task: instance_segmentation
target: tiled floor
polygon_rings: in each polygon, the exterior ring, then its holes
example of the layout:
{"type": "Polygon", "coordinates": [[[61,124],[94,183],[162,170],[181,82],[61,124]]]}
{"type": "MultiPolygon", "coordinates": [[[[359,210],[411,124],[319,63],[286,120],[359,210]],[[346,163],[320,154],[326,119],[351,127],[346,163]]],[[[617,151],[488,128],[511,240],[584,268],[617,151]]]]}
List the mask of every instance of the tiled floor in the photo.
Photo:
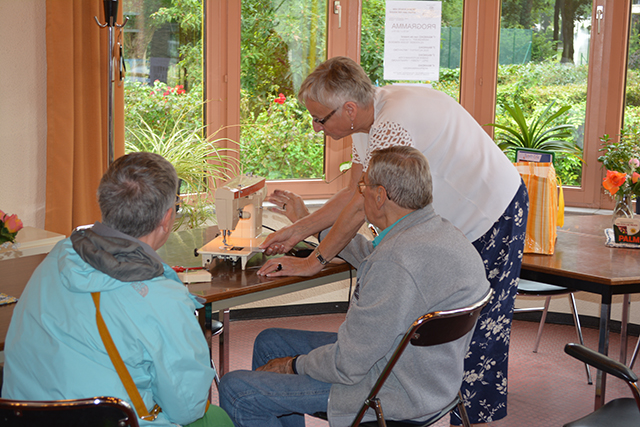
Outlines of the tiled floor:
{"type": "MultiPolygon", "coordinates": [[[[515,320],[511,338],[508,409],[509,415],[504,419],[490,424],[491,427],[523,426],[534,427],[562,426],[566,422],[577,419],[593,410],[595,386],[587,384],[584,365],[564,353],[563,348],[566,342],[577,342],[574,327],[546,324],[538,353],[533,354],[532,349],[537,329],[537,323],[515,320]]],[[[278,319],[235,321],[230,324],[231,356],[231,369],[250,369],[251,348],[255,337],[262,329],[273,327],[335,331],[344,318],[342,314],[290,317],[278,319]]],[[[618,397],[631,397],[626,383],[610,376],[607,379],[607,400],[618,397]]],[[[591,348],[597,348],[597,330],[584,329],[585,344],[591,348]]],[[[613,334],[610,340],[610,354],[617,358],[619,351],[619,335],[613,334]]],[[[308,417],[307,427],[326,427],[328,423],[308,417]]],[[[441,427],[448,426],[448,420],[442,419],[436,426],[441,427]]],[[[629,343],[632,352],[636,338],[631,337],[629,343]]],[[[214,392],[213,402],[217,402],[217,396],[214,392]]],[[[595,382],[595,369],[592,373],[595,382]]],[[[214,346],[215,356],[218,350],[214,346]]]]}

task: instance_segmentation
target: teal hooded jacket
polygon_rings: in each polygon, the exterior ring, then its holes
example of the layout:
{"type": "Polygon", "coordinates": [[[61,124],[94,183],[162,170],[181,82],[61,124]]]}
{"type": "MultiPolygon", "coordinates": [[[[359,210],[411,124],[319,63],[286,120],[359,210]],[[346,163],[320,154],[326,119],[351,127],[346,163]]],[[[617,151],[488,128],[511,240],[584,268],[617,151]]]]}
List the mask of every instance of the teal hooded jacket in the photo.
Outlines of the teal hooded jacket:
{"type": "Polygon", "coordinates": [[[96,312],[91,293],[101,292],[100,310],[115,344],[149,411],[156,403],[163,409],[158,418],[151,423],[139,420],[141,425],[165,426],[190,423],[203,416],[214,373],[211,367],[208,346],[194,313],[201,306],[177,277],[176,273],[162,261],[151,247],[140,241],[96,222],[92,229],[78,232],[58,243],[34,272],[15,308],[5,344],[3,398],[31,400],[54,400],[109,396],[117,397],[132,403],[107,353],[97,329],[96,312]]]}

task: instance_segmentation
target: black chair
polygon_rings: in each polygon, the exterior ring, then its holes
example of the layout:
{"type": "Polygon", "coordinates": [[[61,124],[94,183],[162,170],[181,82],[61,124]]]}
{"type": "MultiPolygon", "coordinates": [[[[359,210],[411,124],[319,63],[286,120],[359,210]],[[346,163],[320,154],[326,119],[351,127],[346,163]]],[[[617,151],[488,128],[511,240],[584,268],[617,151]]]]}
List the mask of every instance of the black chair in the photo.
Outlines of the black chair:
{"type": "MultiPolygon", "coordinates": [[[[575,290],[559,286],[522,279],[520,279],[518,285],[517,292],[517,296],[533,296],[538,297],[542,296],[546,297],[544,307],[520,308],[514,309],[514,313],[518,313],[538,311],[542,311],[541,319],[539,325],[533,352],[537,353],[547,315],[550,302],[553,296],[567,295],[569,299],[577,335],[580,343],[584,345],[583,335],[579,318],[577,311],[574,294],[575,290]]],[[[588,384],[592,384],[592,378],[588,364],[585,365],[587,376],[588,384]]]]}
{"type": "Polygon", "coordinates": [[[52,427],[139,427],[135,412],[128,403],[113,397],[95,397],[83,399],[52,401],[28,401],[0,399],[0,425],[7,427],[37,427],[41,426],[52,427]]]}
{"type": "Polygon", "coordinates": [[[210,304],[206,304],[203,308],[197,310],[198,317],[203,333],[207,336],[207,332],[210,332],[210,339],[208,343],[211,365],[215,371],[214,381],[217,389],[218,388],[220,380],[218,371],[213,360],[213,356],[211,347],[214,337],[219,335],[224,331],[223,323],[210,317],[211,310],[210,308],[210,304]]]}
{"type": "MultiPolygon", "coordinates": [[[[216,336],[220,335],[223,331],[223,323],[219,321],[211,319],[211,341],[216,336]]],[[[220,379],[219,374],[214,362],[212,353],[211,348],[212,342],[208,343],[209,348],[211,364],[215,371],[214,382],[218,390],[220,379]]]]}
{"type": "Polygon", "coordinates": [[[623,380],[627,382],[633,394],[633,398],[618,398],[607,403],[594,412],[580,419],[564,425],[564,427],[595,427],[599,426],[614,427],[640,426],[640,391],[638,387],[638,377],[633,371],[623,364],[582,345],[570,343],[565,345],[565,352],[571,356],[600,370],[623,380]]]}
{"type": "Polygon", "coordinates": [[[419,426],[423,427],[431,425],[456,408],[464,426],[471,426],[463,403],[460,391],[455,399],[444,408],[424,422],[418,422],[410,420],[402,421],[385,420],[382,410],[382,404],[377,395],[386,380],[391,373],[393,368],[409,344],[417,346],[432,346],[446,343],[459,339],[474,329],[478,317],[482,309],[491,299],[493,292],[491,289],[482,299],[471,306],[457,309],[434,312],[426,314],[417,319],[407,331],[382,372],[352,423],[352,427],[359,426],[373,427],[378,426],[419,426]],[[370,407],[376,412],[377,421],[360,423],[365,413],[370,407]]]}

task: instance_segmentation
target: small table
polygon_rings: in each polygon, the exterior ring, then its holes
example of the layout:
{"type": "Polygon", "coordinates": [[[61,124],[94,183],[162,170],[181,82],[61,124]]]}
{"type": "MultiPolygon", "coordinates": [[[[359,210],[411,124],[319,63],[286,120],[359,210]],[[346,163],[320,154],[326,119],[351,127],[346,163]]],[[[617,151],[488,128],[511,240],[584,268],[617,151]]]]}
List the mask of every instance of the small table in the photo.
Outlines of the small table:
{"type": "MultiPolygon", "coordinates": [[[[187,285],[191,293],[203,298],[207,303],[211,303],[211,311],[219,310],[224,327],[223,332],[220,336],[220,360],[218,370],[222,376],[229,368],[229,308],[253,302],[350,278],[352,267],[344,261],[329,262],[321,272],[311,277],[286,277],[270,278],[256,275],[259,269],[269,257],[262,254],[256,254],[247,263],[244,271],[238,261],[234,266],[231,262],[215,258],[209,269],[213,277],[210,282],[191,283],[187,285]]],[[[216,226],[205,228],[181,231],[172,234],[165,245],[156,252],[171,266],[196,267],[201,265],[201,257],[196,257],[194,252],[219,234],[216,226]]]]}
{"type": "MultiPolygon", "coordinates": [[[[19,298],[33,272],[57,242],[63,239],[64,235],[27,226],[18,232],[16,239],[18,246],[17,250],[5,248],[0,250],[0,274],[1,280],[0,292],[19,298]]],[[[4,350],[5,339],[16,303],[0,306],[0,351],[4,350]]]]}
{"type": "MultiPolygon", "coordinates": [[[[563,227],[558,230],[558,235],[554,255],[524,254],[521,273],[522,278],[566,287],[601,295],[601,302],[598,352],[608,355],[612,295],[624,295],[640,292],[640,249],[606,248],[604,230],[611,227],[611,215],[588,215],[586,216],[567,216],[563,227]]],[[[606,385],[606,376],[602,371],[598,371],[596,379],[596,388],[595,405],[596,409],[604,404],[606,385]]],[[[624,338],[626,338],[626,325],[628,313],[625,302],[622,321],[624,338]]]]}

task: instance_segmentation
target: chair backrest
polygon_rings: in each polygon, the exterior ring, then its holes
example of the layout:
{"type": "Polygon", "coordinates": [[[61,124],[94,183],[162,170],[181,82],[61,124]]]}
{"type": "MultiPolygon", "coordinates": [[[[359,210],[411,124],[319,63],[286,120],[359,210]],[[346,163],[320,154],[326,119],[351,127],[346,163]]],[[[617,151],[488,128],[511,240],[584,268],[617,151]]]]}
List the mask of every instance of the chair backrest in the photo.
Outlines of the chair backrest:
{"type": "Polygon", "coordinates": [[[8,427],[32,427],[36,426],[57,427],[139,427],[135,412],[128,403],[117,398],[109,397],[95,397],[86,399],[51,401],[28,401],[0,399],[0,425],[8,427]]]}
{"type": "Polygon", "coordinates": [[[464,336],[474,328],[481,311],[490,300],[494,291],[490,289],[482,299],[470,306],[456,309],[433,312],[421,316],[410,326],[374,385],[363,407],[354,420],[354,425],[358,425],[366,411],[368,404],[378,393],[405,349],[410,344],[417,346],[432,346],[454,341],[464,336]]]}

